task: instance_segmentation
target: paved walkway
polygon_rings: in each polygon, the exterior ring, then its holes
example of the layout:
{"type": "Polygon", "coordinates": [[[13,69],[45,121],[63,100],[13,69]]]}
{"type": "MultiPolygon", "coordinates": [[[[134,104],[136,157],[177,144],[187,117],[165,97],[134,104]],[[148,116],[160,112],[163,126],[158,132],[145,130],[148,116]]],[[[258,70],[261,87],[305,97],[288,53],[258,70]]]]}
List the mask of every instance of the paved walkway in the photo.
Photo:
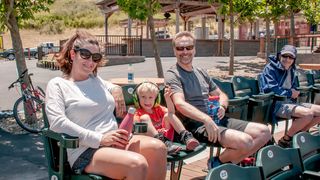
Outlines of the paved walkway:
{"type": "MultiPolygon", "coordinates": [[[[9,179],[11,180],[26,179],[24,180],[48,179],[47,170],[47,163],[44,154],[44,147],[40,136],[31,134],[14,135],[6,132],[0,129],[0,180],[5,180],[9,179]]],[[[15,61],[0,61],[0,110],[12,109],[14,102],[19,96],[15,90],[8,91],[8,85],[17,78],[15,65],[15,61]]],[[[34,85],[38,85],[45,89],[47,83],[51,78],[62,75],[60,71],[55,71],[39,68],[36,67],[36,60],[28,60],[27,64],[30,73],[35,73],[32,78],[34,85]]],[[[157,77],[157,73],[155,64],[153,58],[147,58],[145,62],[136,64],[133,65],[136,78],[137,77],[157,77]]],[[[99,74],[102,78],[107,79],[121,77],[126,77],[126,75],[128,65],[119,65],[115,66],[104,67],[99,70],[99,74]]],[[[197,57],[194,61],[195,65],[208,69],[213,69],[218,65],[226,65],[228,61],[228,57],[197,57]]],[[[162,62],[163,70],[166,71],[169,67],[175,63],[175,58],[162,58],[162,62]]],[[[236,60],[246,59],[254,57],[236,57],[236,60]]],[[[207,156],[207,154],[201,156],[207,156]]]]}

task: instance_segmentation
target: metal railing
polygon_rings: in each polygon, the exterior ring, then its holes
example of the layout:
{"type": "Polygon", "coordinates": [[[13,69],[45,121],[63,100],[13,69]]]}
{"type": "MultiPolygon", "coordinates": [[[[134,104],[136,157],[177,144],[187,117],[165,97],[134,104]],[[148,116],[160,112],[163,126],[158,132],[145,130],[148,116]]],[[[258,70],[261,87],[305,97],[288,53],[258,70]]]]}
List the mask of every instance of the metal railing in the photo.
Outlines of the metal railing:
{"type": "Polygon", "coordinates": [[[116,55],[127,56],[125,55],[134,56],[141,56],[142,54],[142,36],[133,36],[113,35],[97,35],[96,37],[98,40],[100,44],[102,51],[106,56],[111,55],[116,55]]]}
{"type": "MultiPolygon", "coordinates": [[[[320,34],[299,34],[301,35],[296,35],[293,39],[293,45],[296,46],[299,54],[306,54],[316,52],[318,52],[320,49],[319,50],[320,44],[320,34]]],[[[279,52],[284,45],[289,44],[290,40],[290,37],[286,36],[276,36],[274,40],[274,50],[275,52],[279,52]]]]}

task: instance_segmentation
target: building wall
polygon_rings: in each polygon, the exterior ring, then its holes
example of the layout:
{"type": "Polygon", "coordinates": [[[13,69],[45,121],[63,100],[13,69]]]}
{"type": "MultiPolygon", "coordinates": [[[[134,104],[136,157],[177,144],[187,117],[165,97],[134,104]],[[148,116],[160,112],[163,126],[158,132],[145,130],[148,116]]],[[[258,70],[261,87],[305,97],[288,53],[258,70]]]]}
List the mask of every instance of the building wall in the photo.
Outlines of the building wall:
{"type": "MultiPolygon", "coordinates": [[[[235,40],[235,56],[256,56],[259,51],[259,40],[235,40]]],[[[214,56],[217,54],[218,42],[217,40],[199,40],[199,38],[196,42],[196,56],[200,57],[209,56],[214,56]]],[[[158,44],[161,58],[162,57],[172,57],[174,56],[172,46],[172,40],[170,39],[163,39],[159,40],[158,39],[158,44]]],[[[152,41],[148,39],[143,39],[142,42],[142,56],[151,57],[155,56],[154,55],[153,50],[152,41]]],[[[227,56],[229,55],[229,43],[228,39],[223,41],[224,51],[224,55],[227,56]]],[[[271,44],[271,49],[273,49],[273,44],[271,44]]]]}

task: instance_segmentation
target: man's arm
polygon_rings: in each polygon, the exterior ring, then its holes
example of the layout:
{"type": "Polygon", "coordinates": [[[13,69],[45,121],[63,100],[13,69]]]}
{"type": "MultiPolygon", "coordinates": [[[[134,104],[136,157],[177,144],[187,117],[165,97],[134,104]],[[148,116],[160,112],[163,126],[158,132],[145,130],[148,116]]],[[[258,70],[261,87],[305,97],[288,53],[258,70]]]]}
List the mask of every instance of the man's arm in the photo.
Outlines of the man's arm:
{"type": "Polygon", "coordinates": [[[220,134],[218,126],[217,126],[211,118],[211,117],[199,110],[195,107],[187,102],[185,100],[183,93],[174,93],[171,97],[175,106],[177,110],[185,116],[191,119],[204,123],[206,129],[208,134],[208,140],[213,142],[220,141],[220,134]]]}
{"type": "MultiPolygon", "coordinates": [[[[225,112],[228,106],[228,97],[225,93],[221,91],[219,87],[218,86],[215,90],[210,92],[209,94],[212,96],[219,96],[220,100],[219,101],[220,105],[223,109],[225,112]]],[[[223,117],[219,118],[221,117],[218,118],[222,119],[223,117]]],[[[224,114],[222,115],[224,116],[224,114]]]]}

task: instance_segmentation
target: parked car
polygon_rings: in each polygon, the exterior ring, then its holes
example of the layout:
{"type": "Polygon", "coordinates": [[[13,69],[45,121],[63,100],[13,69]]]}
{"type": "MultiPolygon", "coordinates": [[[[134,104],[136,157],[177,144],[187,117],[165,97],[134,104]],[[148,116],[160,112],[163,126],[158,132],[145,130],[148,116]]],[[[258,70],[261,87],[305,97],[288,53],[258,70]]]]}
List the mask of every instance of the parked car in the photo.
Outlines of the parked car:
{"type": "Polygon", "coordinates": [[[44,42],[39,45],[42,49],[42,51],[44,54],[45,55],[46,55],[50,53],[54,53],[59,52],[59,46],[55,46],[53,42],[44,42]]]}
{"type": "MultiPolygon", "coordinates": [[[[4,58],[7,58],[9,60],[15,60],[15,50],[13,49],[7,49],[2,52],[0,52],[0,56],[4,58]]],[[[38,58],[38,53],[37,48],[30,48],[26,48],[25,47],[24,52],[25,57],[28,57],[29,55],[29,49],[30,49],[30,57],[34,58],[38,58]]]]}
{"type": "Polygon", "coordinates": [[[170,38],[170,36],[168,32],[169,31],[160,30],[162,31],[156,31],[155,34],[156,38],[159,39],[165,39],[170,38]]]}

